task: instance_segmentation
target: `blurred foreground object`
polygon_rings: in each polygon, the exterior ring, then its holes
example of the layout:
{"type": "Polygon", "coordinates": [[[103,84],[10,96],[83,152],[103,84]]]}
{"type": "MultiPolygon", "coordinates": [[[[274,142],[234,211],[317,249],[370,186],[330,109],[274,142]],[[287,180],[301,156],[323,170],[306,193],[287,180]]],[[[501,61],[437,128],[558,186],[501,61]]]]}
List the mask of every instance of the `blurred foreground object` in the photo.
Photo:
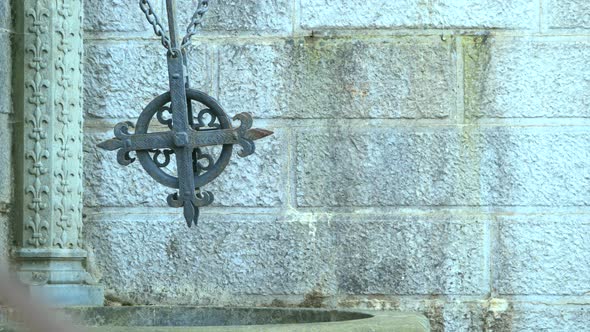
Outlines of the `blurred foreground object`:
{"type": "MultiPolygon", "coordinates": [[[[64,321],[60,320],[58,314],[47,306],[44,306],[42,302],[31,298],[27,289],[3,267],[0,267],[0,303],[11,308],[14,312],[11,318],[17,320],[22,326],[15,324],[13,330],[13,326],[8,327],[9,330],[39,332],[67,332],[82,331],[80,328],[67,325],[64,321]]],[[[0,322],[0,331],[4,331],[5,327],[0,322]]]]}

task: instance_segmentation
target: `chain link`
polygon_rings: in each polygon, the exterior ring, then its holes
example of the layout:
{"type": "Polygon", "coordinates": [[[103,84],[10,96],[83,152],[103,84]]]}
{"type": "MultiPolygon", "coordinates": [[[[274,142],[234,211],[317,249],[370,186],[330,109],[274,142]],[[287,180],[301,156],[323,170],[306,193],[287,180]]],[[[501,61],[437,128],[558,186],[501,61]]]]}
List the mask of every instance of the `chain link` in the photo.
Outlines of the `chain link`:
{"type": "Polygon", "coordinates": [[[190,44],[190,40],[193,35],[197,33],[197,27],[202,24],[203,19],[204,15],[208,12],[209,8],[209,0],[201,0],[198,7],[193,15],[190,23],[187,28],[187,33],[182,42],[182,48],[186,47],[190,44]]]}
{"type": "Polygon", "coordinates": [[[161,24],[153,8],[153,6],[149,0],[139,0],[139,4],[141,9],[144,13],[148,21],[152,25],[155,35],[161,38],[161,42],[164,47],[169,50],[170,48],[170,42],[169,38],[165,35],[163,26],[161,24]]]}
{"type": "MultiPolygon", "coordinates": [[[[139,0],[139,4],[148,21],[152,25],[155,35],[161,38],[161,43],[166,49],[170,50],[170,39],[165,34],[165,30],[159,20],[154,10],[150,0],[139,0]]],[[[186,31],[188,32],[182,41],[181,48],[183,49],[189,45],[191,37],[197,32],[197,27],[202,24],[203,17],[208,10],[209,0],[201,0],[196,11],[193,15],[190,23],[186,31]]]]}

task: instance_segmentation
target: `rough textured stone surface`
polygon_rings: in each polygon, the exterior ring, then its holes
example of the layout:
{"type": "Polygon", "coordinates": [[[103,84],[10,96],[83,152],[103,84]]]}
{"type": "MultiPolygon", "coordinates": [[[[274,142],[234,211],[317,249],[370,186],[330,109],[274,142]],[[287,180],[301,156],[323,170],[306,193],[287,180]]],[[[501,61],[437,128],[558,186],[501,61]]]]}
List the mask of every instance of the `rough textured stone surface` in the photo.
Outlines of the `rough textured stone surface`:
{"type": "MultiPolygon", "coordinates": [[[[13,183],[14,183],[12,168],[13,168],[13,163],[12,152],[10,148],[0,150],[0,205],[3,203],[10,203],[12,200],[13,183]]],[[[11,116],[4,114],[0,114],[0,142],[9,146],[11,146],[12,138],[12,131],[11,116]]]]}
{"type": "Polygon", "coordinates": [[[514,313],[509,315],[503,320],[499,320],[495,322],[494,331],[524,331],[528,332],[541,331],[586,331],[588,328],[588,321],[590,318],[590,313],[587,306],[583,305],[549,305],[524,303],[524,304],[514,304],[514,313]]]}
{"type": "Polygon", "coordinates": [[[364,216],[346,217],[334,216],[330,223],[330,232],[333,237],[333,253],[335,257],[336,280],[339,293],[350,294],[387,294],[410,295],[456,294],[486,294],[488,287],[485,275],[484,246],[484,221],[476,218],[456,218],[448,216],[425,217],[395,216],[378,217],[364,216]]]}
{"type": "Polygon", "coordinates": [[[377,39],[364,40],[308,38],[269,44],[242,44],[220,47],[219,56],[220,98],[229,109],[247,108],[260,117],[319,118],[445,118],[455,108],[456,96],[456,85],[455,52],[450,41],[441,42],[439,38],[412,38],[395,40],[377,39]]]}
{"type": "MultiPolygon", "coordinates": [[[[202,189],[213,192],[215,199],[213,205],[222,206],[255,206],[272,207],[282,205],[285,199],[286,171],[288,152],[286,148],[286,136],[283,130],[276,130],[274,135],[258,141],[256,153],[246,158],[240,158],[237,154],[240,148],[236,147],[231,161],[223,174],[202,189]]],[[[166,197],[175,190],[160,185],[147,174],[138,162],[125,167],[118,164],[115,153],[99,149],[96,144],[113,136],[110,129],[105,129],[103,133],[87,134],[85,138],[84,156],[85,206],[167,206],[166,197]]],[[[175,169],[168,169],[171,174],[175,173],[175,169]]]]}
{"type": "Polygon", "coordinates": [[[494,286],[497,292],[501,294],[585,295],[590,287],[590,275],[588,269],[590,265],[590,259],[587,254],[590,249],[590,216],[584,215],[566,215],[550,216],[537,215],[528,217],[519,216],[511,217],[499,217],[495,232],[497,237],[493,256],[494,286]]]}
{"type": "Polygon", "coordinates": [[[0,266],[4,265],[5,263],[9,261],[9,252],[11,245],[12,234],[10,224],[10,219],[6,213],[0,212],[0,266]]]}
{"type": "Polygon", "coordinates": [[[590,116],[590,80],[586,79],[590,76],[587,64],[590,57],[590,43],[586,41],[531,39],[516,38],[512,39],[476,38],[474,42],[465,42],[465,94],[467,117],[586,117],[590,116]]]}
{"type": "Polygon", "coordinates": [[[307,221],[278,221],[276,217],[261,215],[202,215],[198,227],[188,230],[180,215],[146,215],[121,216],[91,216],[85,226],[86,239],[94,248],[97,268],[103,276],[102,281],[113,296],[127,299],[136,303],[207,303],[207,299],[219,304],[234,294],[306,294],[322,283],[328,268],[326,251],[330,245],[324,231],[320,233],[319,226],[307,221]]]}
{"type": "MultiPolygon", "coordinates": [[[[419,311],[424,313],[429,319],[431,323],[431,332],[457,331],[486,331],[486,327],[491,332],[487,323],[490,316],[487,310],[487,301],[451,300],[447,300],[435,306],[431,305],[419,311]]],[[[494,331],[508,332],[509,331],[493,330],[494,331]]],[[[406,305],[406,307],[412,307],[406,305]]]]}
{"type": "MultiPolygon", "coordinates": [[[[143,13],[140,9],[137,1],[103,0],[84,0],[84,29],[89,31],[130,32],[145,32],[151,34],[152,30],[143,13]]],[[[151,1],[152,3],[157,4],[157,8],[161,8],[159,1],[151,1]]]]}
{"type": "MultiPolygon", "coordinates": [[[[10,221],[7,213],[2,210],[2,204],[7,204],[12,202],[13,179],[12,176],[12,149],[3,149],[0,155],[0,265],[4,265],[9,259],[9,251],[11,244],[11,232],[10,221]]],[[[11,90],[11,69],[10,42],[9,35],[0,31],[0,72],[0,90],[9,95],[11,90]]],[[[12,140],[12,123],[11,118],[7,113],[12,112],[12,108],[10,98],[0,98],[0,142],[2,142],[10,147],[12,140]]],[[[8,27],[9,21],[7,13],[10,13],[8,1],[0,0],[0,27],[8,27]]]]}
{"type": "Polygon", "coordinates": [[[481,151],[480,178],[482,205],[523,206],[549,206],[558,207],[590,205],[590,149],[590,128],[586,127],[557,128],[539,127],[491,127],[481,131],[481,144],[476,151],[481,151]]]}
{"type": "MultiPolygon", "coordinates": [[[[10,0],[0,0],[0,31],[3,27],[3,29],[8,29],[6,30],[12,29],[11,16],[11,11],[10,0]]],[[[1,49],[5,50],[9,49],[3,48],[1,49]]]]}
{"type": "Polygon", "coordinates": [[[187,231],[181,217],[176,215],[91,215],[86,222],[86,237],[94,247],[95,263],[104,283],[114,295],[142,303],[200,303],[209,296],[220,295],[211,304],[231,303],[229,296],[243,294],[256,295],[315,294],[320,297],[332,294],[484,294],[487,288],[483,256],[484,222],[478,218],[424,217],[383,217],[352,218],[335,216],[327,223],[325,218],[304,215],[291,217],[260,215],[211,215],[204,213],[196,231],[187,231]],[[437,273],[427,274],[419,272],[436,266],[437,273]]]}
{"type": "Polygon", "coordinates": [[[518,28],[531,29],[536,27],[537,22],[538,2],[533,0],[517,0],[513,1],[493,0],[453,0],[431,1],[412,0],[390,1],[372,0],[368,1],[328,0],[300,0],[302,26],[309,29],[328,28],[344,28],[348,29],[361,28],[504,28],[518,28]]]}
{"type": "Polygon", "coordinates": [[[339,125],[324,130],[302,130],[297,135],[297,201],[300,206],[425,206],[452,205],[563,206],[585,206],[590,204],[590,193],[587,189],[590,184],[590,133],[586,127],[579,129],[561,129],[490,127],[477,130],[468,128],[461,131],[449,128],[437,129],[419,128],[372,128],[371,131],[339,125]]]}
{"type": "MultiPolygon", "coordinates": [[[[292,31],[292,1],[288,0],[260,0],[258,1],[224,1],[210,2],[209,11],[204,18],[203,25],[199,30],[218,33],[229,32],[248,32],[254,34],[263,34],[274,33],[285,34],[292,31]]],[[[184,27],[191,21],[191,17],[197,7],[197,1],[193,0],[179,0],[177,3],[178,8],[183,8],[179,13],[179,26],[184,27]]]]}
{"type": "Polygon", "coordinates": [[[300,131],[297,135],[297,200],[299,206],[341,206],[436,205],[453,205],[466,200],[477,199],[477,174],[462,161],[469,155],[461,150],[460,134],[452,129],[437,131],[425,130],[417,133],[412,130],[372,128],[370,131],[340,125],[320,130],[300,131]]]}
{"type": "Polygon", "coordinates": [[[436,300],[426,299],[394,300],[391,309],[420,312],[430,318],[432,332],[457,331],[498,331],[502,332],[521,331],[531,332],[542,331],[587,331],[588,310],[586,305],[563,305],[550,300],[528,301],[513,301],[503,298],[494,298],[476,301],[459,299],[436,300]]]}
{"type": "MultiPolygon", "coordinates": [[[[11,45],[9,33],[5,33],[0,30],[0,90],[9,95],[12,90],[11,85],[12,70],[11,57],[11,45]]],[[[10,98],[6,98],[2,97],[4,98],[0,98],[0,113],[12,113],[12,107],[10,98]]]]}
{"type": "MultiPolygon", "coordinates": [[[[168,191],[150,179],[138,165],[118,166],[114,154],[96,150],[95,143],[111,136],[113,122],[135,117],[151,99],[169,88],[163,50],[156,40],[140,40],[153,34],[135,3],[87,0],[85,25],[91,39],[86,42],[85,113],[88,118],[85,167],[86,234],[94,250],[90,265],[117,302],[170,304],[283,306],[287,305],[352,307],[423,312],[429,317],[433,331],[578,331],[587,329],[588,251],[589,220],[583,213],[590,202],[590,130],[575,118],[590,118],[589,43],[585,37],[590,28],[590,6],[584,0],[419,0],[375,1],[280,0],[213,2],[195,41],[191,62],[193,86],[216,96],[229,114],[247,111],[279,128],[291,127],[296,141],[290,141],[286,129],[259,143],[256,156],[245,159],[234,158],[226,173],[205,188],[214,192],[218,208],[205,209],[198,229],[187,230],[179,210],[163,208],[168,191]],[[462,54],[457,54],[455,38],[442,36],[466,28],[478,37],[460,34],[462,54]],[[550,36],[514,37],[540,28],[550,36]],[[283,208],[275,217],[252,207],[283,208]],[[312,37],[294,39],[306,30],[312,37]],[[463,125],[462,101],[468,125],[463,125]]],[[[197,1],[179,0],[181,29],[188,21],[197,1]]],[[[165,24],[164,0],[153,0],[165,24]]],[[[9,112],[9,104],[0,97],[0,113],[9,112]]]]}
{"type": "MultiPolygon", "coordinates": [[[[145,106],[155,97],[169,90],[165,51],[157,42],[143,42],[129,41],[125,43],[86,43],[85,50],[84,95],[86,116],[104,118],[137,118],[145,106]]],[[[207,91],[211,90],[210,76],[207,64],[207,46],[200,46],[197,52],[192,48],[189,53],[192,61],[189,65],[189,71],[193,78],[192,86],[197,89],[207,91]]]]}
{"type": "MultiPolygon", "coordinates": [[[[199,31],[219,33],[232,33],[249,32],[255,34],[286,34],[291,32],[293,27],[292,18],[293,5],[291,0],[265,0],[246,2],[242,1],[224,2],[211,2],[208,12],[199,31]]],[[[143,32],[147,35],[152,35],[152,29],[138,5],[137,1],[93,0],[85,0],[85,20],[84,25],[86,30],[98,32],[143,32]]],[[[178,12],[178,24],[183,34],[197,6],[197,0],[178,0],[177,4],[178,12]]],[[[165,10],[165,0],[151,1],[162,24],[167,29],[167,18],[165,10]]]]}
{"type": "Polygon", "coordinates": [[[371,296],[350,296],[338,302],[338,307],[375,310],[385,310],[404,311],[421,313],[428,317],[431,327],[431,332],[458,331],[479,331],[484,330],[486,319],[487,301],[475,301],[461,297],[438,297],[434,296],[422,297],[404,297],[384,295],[373,295],[371,296]]]}
{"type": "Polygon", "coordinates": [[[546,0],[545,5],[547,13],[546,18],[548,27],[553,28],[580,29],[590,29],[590,2],[583,0],[546,0]]]}
{"type": "Polygon", "coordinates": [[[280,44],[262,45],[253,44],[239,45],[229,45],[220,47],[218,52],[219,74],[219,98],[228,113],[246,111],[251,113],[255,118],[268,117],[278,117],[288,113],[288,93],[285,87],[289,68],[290,48],[285,42],[280,44]]]}

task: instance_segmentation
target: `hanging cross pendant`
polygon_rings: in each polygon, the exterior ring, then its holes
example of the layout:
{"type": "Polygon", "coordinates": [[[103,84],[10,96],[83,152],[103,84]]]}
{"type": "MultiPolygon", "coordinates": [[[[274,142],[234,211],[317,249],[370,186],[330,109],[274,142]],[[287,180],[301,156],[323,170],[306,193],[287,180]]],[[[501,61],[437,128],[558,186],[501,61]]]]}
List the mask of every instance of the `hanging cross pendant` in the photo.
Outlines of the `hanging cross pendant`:
{"type": "Polygon", "coordinates": [[[255,152],[254,140],[269,136],[273,132],[262,129],[252,129],[252,116],[247,113],[240,113],[232,119],[240,121],[240,125],[234,129],[231,121],[217,101],[203,92],[189,88],[186,66],[187,61],[186,56],[179,42],[175,20],[175,0],[167,0],[167,6],[170,37],[169,41],[168,64],[170,91],[159,96],[149,103],[139,116],[135,129],[135,133],[131,134],[128,129],[134,127],[131,122],[118,123],[114,130],[115,138],[102,142],[98,146],[109,151],[118,150],[117,159],[120,164],[126,166],[134,162],[131,153],[135,152],[137,158],[147,173],[158,182],[168,187],[178,189],[178,192],[169,195],[167,201],[171,207],[182,207],[187,225],[196,224],[199,216],[199,207],[211,204],[213,200],[213,193],[199,189],[221,174],[231,158],[234,143],[242,148],[237,154],[243,158],[255,152]],[[149,132],[150,123],[155,117],[159,123],[168,127],[169,131],[149,132]],[[164,171],[169,166],[173,153],[176,157],[176,177],[164,171]],[[221,150],[216,161],[206,149],[220,145],[221,150]],[[195,106],[200,107],[195,119],[193,110],[195,106]]]}

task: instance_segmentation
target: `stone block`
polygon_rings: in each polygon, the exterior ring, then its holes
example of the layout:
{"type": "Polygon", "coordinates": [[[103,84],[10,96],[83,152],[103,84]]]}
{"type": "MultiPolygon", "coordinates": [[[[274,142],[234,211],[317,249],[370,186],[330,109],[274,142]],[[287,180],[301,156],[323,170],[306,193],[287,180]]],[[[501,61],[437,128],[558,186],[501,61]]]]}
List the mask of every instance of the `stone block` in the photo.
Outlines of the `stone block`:
{"type": "Polygon", "coordinates": [[[424,313],[430,320],[432,332],[457,331],[499,331],[503,332],[516,331],[583,331],[587,329],[588,313],[588,305],[584,303],[576,304],[570,304],[548,301],[512,301],[502,298],[493,298],[488,300],[472,301],[463,299],[450,300],[442,302],[435,300],[401,300],[401,309],[424,313]]]}
{"type": "Polygon", "coordinates": [[[499,217],[495,229],[495,243],[493,253],[493,259],[494,287],[499,294],[513,295],[585,295],[590,287],[590,259],[587,254],[590,249],[590,216],[582,215],[534,215],[528,216],[499,217]]]}
{"type": "Polygon", "coordinates": [[[150,205],[166,206],[166,196],[173,191],[168,188],[161,186],[146,173],[137,161],[128,166],[122,166],[117,163],[116,153],[103,150],[95,146],[100,142],[113,137],[112,130],[106,130],[102,133],[96,134],[85,133],[84,144],[84,205],[89,207],[104,206],[127,206],[132,207],[150,205]]]}
{"type": "MultiPolygon", "coordinates": [[[[224,1],[210,2],[209,7],[209,11],[205,16],[203,22],[203,26],[198,28],[199,31],[221,33],[231,33],[248,32],[254,34],[280,34],[284,35],[289,33],[293,30],[292,16],[292,1],[288,0],[261,0],[259,1],[224,1]]],[[[178,23],[182,28],[183,33],[197,7],[197,1],[193,0],[180,0],[176,2],[179,9],[179,18],[178,23]]]]}
{"type": "MultiPolygon", "coordinates": [[[[168,76],[165,49],[158,43],[150,41],[146,42],[128,41],[124,43],[114,42],[105,43],[99,42],[85,44],[85,55],[84,88],[85,113],[86,117],[111,118],[137,118],[145,106],[155,97],[169,90],[168,76]]],[[[211,90],[207,48],[203,46],[196,50],[192,47],[189,51],[189,71],[193,80],[193,87],[207,92],[211,90]]]]}
{"type": "Polygon", "coordinates": [[[498,28],[521,29],[535,29],[538,25],[538,2],[531,0],[517,0],[513,1],[493,0],[458,0],[426,1],[414,0],[388,1],[374,0],[360,2],[341,0],[334,1],[326,0],[300,0],[301,16],[301,24],[303,28],[310,29],[335,28],[349,29],[368,28],[416,28],[420,29],[429,28],[498,28]]]}
{"type": "Polygon", "coordinates": [[[260,44],[231,44],[219,47],[218,53],[219,89],[219,99],[227,113],[237,113],[245,111],[252,113],[255,118],[270,118],[279,117],[288,112],[288,96],[290,92],[286,88],[286,76],[289,70],[290,46],[284,43],[270,45],[260,44]]]}
{"type": "Polygon", "coordinates": [[[300,131],[297,135],[297,201],[299,206],[388,206],[437,205],[459,205],[477,199],[478,183],[477,169],[469,167],[468,157],[472,163],[477,162],[467,149],[462,149],[460,133],[452,129],[436,130],[423,129],[413,133],[410,129],[354,128],[341,124],[331,127],[300,131]]]}
{"type": "Polygon", "coordinates": [[[464,294],[468,295],[485,294],[489,288],[485,271],[486,267],[484,255],[484,219],[476,218],[461,218],[442,215],[423,217],[393,215],[377,217],[357,215],[353,217],[334,216],[330,223],[330,233],[333,239],[332,252],[335,259],[336,281],[339,293],[361,295],[370,294],[421,295],[448,294],[464,294]]]}
{"type": "Polygon", "coordinates": [[[588,321],[590,318],[590,312],[587,304],[575,305],[560,304],[556,305],[548,305],[540,303],[525,303],[514,305],[514,312],[505,316],[503,320],[497,320],[493,327],[494,331],[583,331],[588,329],[588,321]]]}
{"type": "Polygon", "coordinates": [[[479,167],[481,201],[484,205],[499,206],[551,206],[555,207],[586,206],[590,205],[590,193],[587,189],[590,185],[590,127],[563,127],[559,128],[539,127],[492,127],[481,131],[481,162],[479,167]]]}
{"type": "Polygon", "coordinates": [[[85,225],[85,237],[94,249],[96,264],[108,293],[134,303],[201,304],[230,302],[232,297],[242,294],[256,295],[273,294],[306,294],[323,282],[327,275],[326,252],[329,244],[324,232],[318,230],[319,225],[308,221],[278,221],[276,217],[261,214],[217,215],[202,214],[198,226],[188,230],[182,216],[161,214],[127,215],[123,211],[112,215],[91,215],[85,225]]]}
{"type": "Polygon", "coordinates": [[[0,267],[6,267],[6,265],[9,261],[10,257],[9,253],[12,245],[12,229],[10,219],[6,213],[0,211],[0,267]]]}
{"type": "Polygon", "coordinates": [[[590,70],[587,65],[590,54],[590,42],[570,39],[563,40],[531,38],[484,38],[478,37],[465,43],[465,98],[466,118],[525,118],[548,117],[552,118],[575,117],[590,117],[590,82],[587,78],[590,74],[590,70]]]}
{"type": "Polygon", "coordinates": [[[2,149],[0,152],[0,205],[3,203],[7,204],[12,202],[14,181],[13,176],[13,159],[11,147],[12,137],[12,117],[9,115],[0,113],[0,142],[6,144],[8,148],[2,149]]]}
{"type": "Polygon", "coordinates": [[[327,295],[335,293],[374,294],[484,294],[487,290],[483,247],[485,222],[479,218],[425,217],[408,217],[398,216],[349,218],[335,215],[330,222],[311,216],[274,217],[267,215],[212,215],[205,213],[196,229],[187,230],[180,215],[140,215],[107,214],[91,215],[85,225],[86,237],[93,247],[98,269],[109,292],[137,303],[201,303],[211,296],[216,296],[211,303],[219,305],[231,301],[231,295],[299,295],[313,293],[327,295]],[[421,273],[434,267],[437,273],[421,273]]]}
{"type": "Polygon", "coordinates": [[[548,28],[569,29],[590,29],[590,2],[583,0],[545,0],[544,5],[546,14],[545,15],[546,24],[548,28]]]}
{"type": "MultiPolygon", "coordinates": [[[[449,299],[441,305],[436,307],[430,307],[423,311],[431,320],[431,332],[460,331],[484,331],[487,327],[486,323],[490,316],[486,309],[485,301],[472,301],[464,299],[458,300],[449,299]]],[[[509,331],[495,330],[494,331],[508,332],[509,331]]]]}
{"type": "Polygon", "coordinates": [[[563,128],[486,127],[478,129],[466,127],[462,130],[450,128],[428,128],[424,127],[402,128],[352,127],[344,122],[328,127],[300,130],[297,135],[297,201],[299,206],[365,207],[370,206],[587,206],[590,202],[590,193],[587,189],[590,184],[590,131],[585,126],[577,129],[563,128]]]}
{"type": "MultiPolygon", "coordinates": [[[[9,96],[12,90],[11,83],[12,72],[11,43],[9,34],[0,30],[0,91],[4,91],[8,93],[9,96]]],[[[0,114],[12,113],[11,98],[0,98],[0,114]]]]}
{"type": "MultiPolygon", "coordinates": [[[[86,31],[101,32],[145,32],[147,36],[153,33],[152,28],[140,8],[137,1],[101,0],[84,0],[84,28],[86,31]]],[[[151,1],[156,7],[157,11],[162,10],[158,1],[151,1]]]]}
{"type": "Polygon", "coordinates": [[[104,303],[104,290],[102,286],[96,285],[64,284],[53,284],[51,285],[34,285],[26,286],[32,299],[46,304],[51,307],[59,307],[102,306],[104,303]]]}
{"type": "MultiPolygon", "coordinates": [[[[0,0],[0,30],[3,29],[10,30],[12,29],[11,14],[11,7],[10,0],[0,0]]],[[[9,48],[6,48],[2,47],[2,50],[9,50],[9,48]]]]}
{"type": "Polygon", "coordinates": [[[269,44],[237,44],[221,46],[219,53],[219,98],[229,110],[246,108],[259,117],[309,118],[446,118],[456,107],[456,79],[455,52],[452,42],[433,38],[370,39],[337,39],[307,38],[269,44]]]}
{"type": "MultiPolygon", "coordinates": [[[[236,154],[241,148],[235,147],[232,159],[224,172],[215,180],[202,189],[213,192],[215,199],[213,206],[240,206],[273,207],[280,206],[285,202],[287,164],[288,152],[285,148],[287,141],[286,133],[282,130],[275,130],[275,134],[262,140],[256,141],[256,153],[246,158],[241,158],[236,154]]],[[[160,185],[148,175],[137,161],[128,166],[122,166],[117,163],[116,153],[100,149],[95,145],[102,141],[114,137],[110,128],[98,133],[87,133],[85,137],[84,156],[84,181],[85,188],[84,197],[86,206],[125,206],[129,207],[144,206],[167,206],[166,196],[176,190],[160,185]]],[[[175,168],[167,168],[169,174],[175,174],[175,168]]]]}

